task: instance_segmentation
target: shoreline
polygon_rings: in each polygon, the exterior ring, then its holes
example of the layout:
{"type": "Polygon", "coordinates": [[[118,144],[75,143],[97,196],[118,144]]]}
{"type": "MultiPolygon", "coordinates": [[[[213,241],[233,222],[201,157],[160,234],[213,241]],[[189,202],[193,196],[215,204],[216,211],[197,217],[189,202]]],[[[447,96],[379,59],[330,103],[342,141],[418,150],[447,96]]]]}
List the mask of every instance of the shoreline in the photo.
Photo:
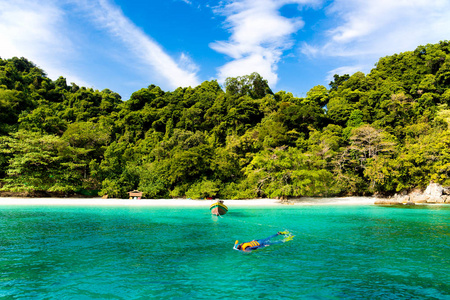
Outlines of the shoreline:
{"type": "MultiPolygon", "coordinates": [[[[0,206],[99,206],[122,207],[173,207],[177,206],[182,207],[208,207],[219,199],[205,200],[181,199],[143,199],[139,200],[129,199],[117,199],[113,198],[109,199],[95,198],[29,198],[7,197],[0,197],[0,206]]],[[[277,199],[257,199],[235,200],[220,199],[229,207],[265,207],[288,206],[309,206],[332,205],[374,205],[375,198],[371,197],[347,197],[325,198],[308,198],[304,198],[292,199],[288,201],[284,201],[277,199]]]]}

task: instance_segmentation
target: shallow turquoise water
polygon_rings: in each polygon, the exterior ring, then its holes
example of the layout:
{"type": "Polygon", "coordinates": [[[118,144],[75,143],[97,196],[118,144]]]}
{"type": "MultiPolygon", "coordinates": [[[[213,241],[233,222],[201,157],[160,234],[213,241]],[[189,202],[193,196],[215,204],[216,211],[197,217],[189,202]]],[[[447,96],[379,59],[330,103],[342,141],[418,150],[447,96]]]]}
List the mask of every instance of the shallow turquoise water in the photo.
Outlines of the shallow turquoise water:
{"type": "Polygon", "coordinates": [[[228,214],[221,218],[210,216],[208,208],[148,208],[0,207],[0,297],[7,299],[211,299],[215,298],[230,299],[250,298],[275,299],[450,299],[450,208],[443,206],[408,207],[345,206],[286,206],[273,208],[231,208],[228,214]],[[245,241],[265,237],[285,228],[296,235],[293,241],[249,253],[241,253],[232,249],[235,240],[245,241]]]}

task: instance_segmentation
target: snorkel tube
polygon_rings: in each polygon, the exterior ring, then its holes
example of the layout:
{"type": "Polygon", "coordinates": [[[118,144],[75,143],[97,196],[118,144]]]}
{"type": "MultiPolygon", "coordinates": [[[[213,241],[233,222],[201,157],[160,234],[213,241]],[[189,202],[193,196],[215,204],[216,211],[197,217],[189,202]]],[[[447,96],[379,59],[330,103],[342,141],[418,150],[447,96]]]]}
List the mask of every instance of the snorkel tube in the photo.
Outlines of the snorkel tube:
{"type": "Polygon", "coordinates": [[[234,247],[233,248],[233,249],[238,250],[237,247],[238,243],[238,239],[237,241],[236,239],[234,247]]]}

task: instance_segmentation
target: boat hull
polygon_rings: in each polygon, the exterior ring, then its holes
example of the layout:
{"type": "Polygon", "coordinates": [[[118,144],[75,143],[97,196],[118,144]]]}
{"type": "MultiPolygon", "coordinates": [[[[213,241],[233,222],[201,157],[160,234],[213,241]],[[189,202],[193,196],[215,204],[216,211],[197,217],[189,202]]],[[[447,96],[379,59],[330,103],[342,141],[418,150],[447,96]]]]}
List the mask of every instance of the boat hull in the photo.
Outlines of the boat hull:
{"type": "Polygon", "coordinates": [[[212,214],[217,216],[221,215],[225,215],[226,214],[228,210],[227,206],[222,203],[218,202],[215,203],[210,206],[211,215],[212,214]]]}

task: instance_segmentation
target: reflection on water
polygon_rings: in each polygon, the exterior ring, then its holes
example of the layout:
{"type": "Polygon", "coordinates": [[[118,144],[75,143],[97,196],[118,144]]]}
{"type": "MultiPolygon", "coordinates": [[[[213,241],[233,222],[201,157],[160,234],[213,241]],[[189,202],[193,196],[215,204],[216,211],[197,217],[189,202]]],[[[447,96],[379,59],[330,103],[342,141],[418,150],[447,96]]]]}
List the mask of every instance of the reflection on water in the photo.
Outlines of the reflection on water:
{"type": "Polygon", "coordinates": [[[272,208],[234,208],[221,218],[210,216],[209,207],[201,208],[52,208],[20,207],[0,209],[0,273],[0,298],[50,299],[108,298],[119,299],[154,298],[206,299],[217,298],[246,298],[250,295],[255,298],[276,299],[284,298],[305,299],[444,299],[450,295],[450,275],[443,270],[450,264],[449,209],[441,207],[314,206],[295,205],[272,208]],[[269,236],[280,230],[290,230],[295,236],[294,240],[250,253],[243,253],[232,250],[235,240],[245,241],[269,236]]]}

